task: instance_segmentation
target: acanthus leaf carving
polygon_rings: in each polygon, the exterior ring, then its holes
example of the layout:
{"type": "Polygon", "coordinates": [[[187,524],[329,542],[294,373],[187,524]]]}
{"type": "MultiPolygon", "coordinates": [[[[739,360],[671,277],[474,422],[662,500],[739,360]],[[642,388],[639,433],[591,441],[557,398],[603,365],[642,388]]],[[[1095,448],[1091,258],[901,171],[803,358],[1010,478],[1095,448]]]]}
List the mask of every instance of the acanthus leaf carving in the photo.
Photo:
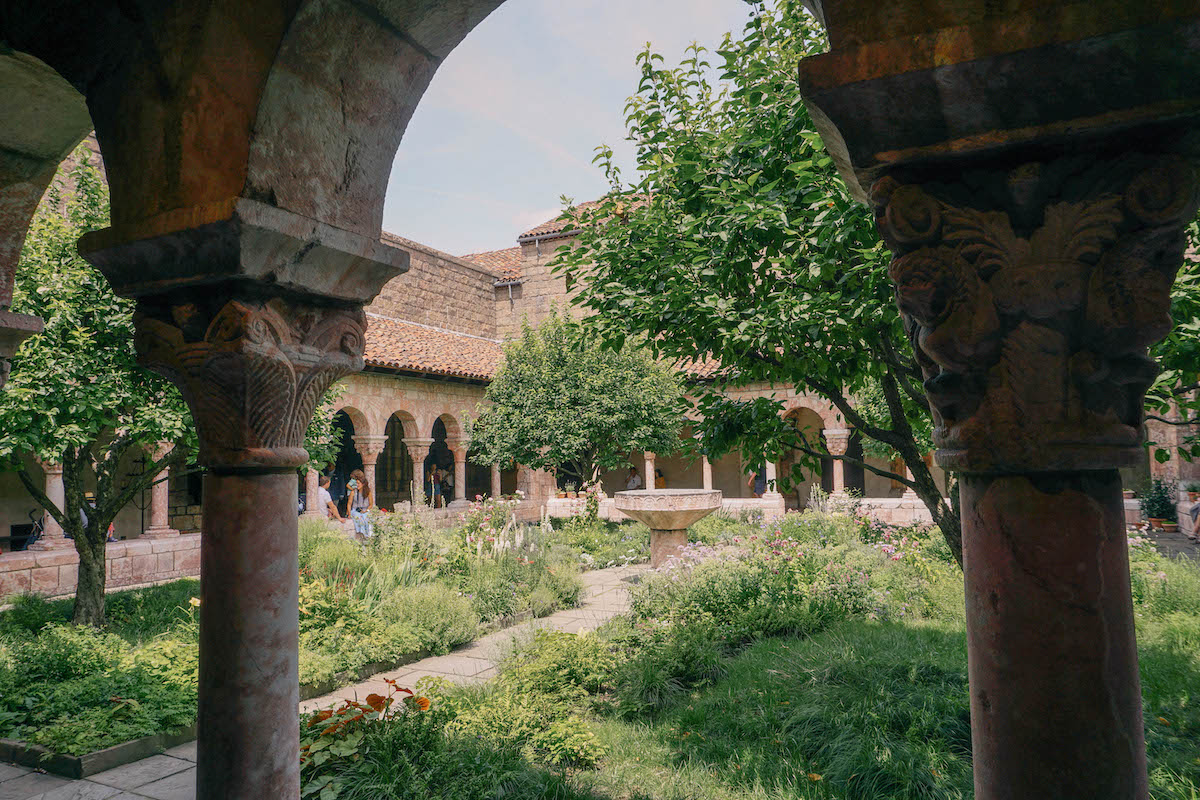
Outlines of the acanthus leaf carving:
{"type": "Polygon", "coordinates": [[[339,377],[361,370],[366,320],[362,310],[312,305],[294,300],[234,298],[219,304],[209,313],[198,303],[169,303],[164,307],[143,303],[136,318],[138,361],[176,383],[191,409],[200,441],[199,461],[213,468],[287,468],[301,466],[308,458],[303,446],[304,435],[318,400],[339,377]]]}
{"type": "Polygon", "coordinates": [[[953,470],[996,472],[1114,467],[1139,459],[1143,398],[1157,371],[1145,349],[1169,330],[1170,286],[1184,254],[1184,229],[1197,207],[1197,172],[1190,162],[1176,155],[1131,154],[1108,160],[1065,159],[973,174],[971,186],[932,179],[907,183],[891,175],[880,180],[872,190],[877,222],[895,257],[889,271],[933,410],[940,463],[953,470]]]}

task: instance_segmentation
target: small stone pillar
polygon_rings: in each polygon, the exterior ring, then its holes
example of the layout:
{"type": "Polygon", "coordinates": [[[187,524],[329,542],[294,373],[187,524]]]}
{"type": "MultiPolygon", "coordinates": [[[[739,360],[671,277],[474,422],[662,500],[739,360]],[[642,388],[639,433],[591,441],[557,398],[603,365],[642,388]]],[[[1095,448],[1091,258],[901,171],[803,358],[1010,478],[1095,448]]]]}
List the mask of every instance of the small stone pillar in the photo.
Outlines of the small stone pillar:
{"type": "Polygon", "coordinates": [[[424,467],[434,440],[430,438],[412,437],[404,440],[413,465],[412,475],[413,474],[412,500],[414,511],[418,504],[425,506],[428,502],[424,488],[426,477],[424,467]]]}
{"type": "MultiPolygon", "coordinates": [[[[919,497],[913,488],[906,484],[902,495],[902,499],[909,500],[917,500],[919,497]]],[[[909,481],[913,481],[914,477],[909,466],[905,462],[904,473],[905,478],[909,481]]]]}
{"type": "Polygon", "coordinates": [[[648,451],[644,453],[644,462],[643,489],[654,489],[656,484],[655,477],[655,468],[656,454],[648,451]]]}
{"type": "Polygon", "coordinates": [[[386,446],[387,440],[387,435],[363,434],[357,434],[352,437],[356,449],[363,461],[363,470],[371,491],[371,505],[378,508],[378,489],[376,481],[376,466],[378,458],[386,446]]]}
{"type": "Polygon", "coordinates": [[[306,500],[305,513],[301,516],[325,518],[327,514],[327,510],[321,507],[318,501],[319,489],[319,473],[314,470],[310,469],[306,472],[305,479],[305,492],[306,500]]]}
{"type": "MultiPolygon", "coordinates": [[[[851,429],[828,429],[824,430],[825,445],[829,453],[834,456],[843,456],[847,453],[851,429]]],[[[833,458],[832,463],[832,494],[839,495],[845,495],[845,481],[844,462],[839,458],[833,458]]]]}
{"type": "Polygon", "coordinates": [[[777,465],[769,456],[764,455],[765,474],[766,482],[766,489],[763,495],[764,499],[773,499],[783,496],[778,492],[777,485],[777,465]]]}
{"type": "Polygon", "coordinates": [[[466,493],[466,464],[468,452],[468,443],[463,440],[447,440],[446,444],[454,458],[454,502],[465,503],[466,493]]]}
{"type": "MultiPolygon", "coordinates": [[[[180,532],[170,527],[169,522],[169,490],[170,468],[165,468],[157,477],[151,487],[150,508],[150,525],[141,535],[147,538],[166,538],[179,536],[180,532]]],[[[150,455],[155,462],[164,458],[172,451],[174,444],[169,442],[160,442],[150,455]]]]}
{"type": "Polygon", "coordinates": [[[501,469],[499,464],[493,464],[491,467],[491,494],[492,498],[498,498],[502,496],[502,476],[501,469]]]}
{"type": "MultiPolygon", "coordinates": [[[[73,548],[73,542],[65,537],[63,529],[59,523],[49,512],[45,512],[43,518],[43,532],[37,541],[28,546],[28,550],[52,550],[73,548]]],[[[49,500],[63,513],[67,513],[65,506],[65,489],[63,481],[63,468],[61,464],[46,462],[40,462],[45,476],[45,492],[49,500]]]]}
{"type": "Polygon", "coordinates": [[[713,489],[713,478],[712,465],[707,456],[702,456],[702,488],[709,490],[713,489]]]}

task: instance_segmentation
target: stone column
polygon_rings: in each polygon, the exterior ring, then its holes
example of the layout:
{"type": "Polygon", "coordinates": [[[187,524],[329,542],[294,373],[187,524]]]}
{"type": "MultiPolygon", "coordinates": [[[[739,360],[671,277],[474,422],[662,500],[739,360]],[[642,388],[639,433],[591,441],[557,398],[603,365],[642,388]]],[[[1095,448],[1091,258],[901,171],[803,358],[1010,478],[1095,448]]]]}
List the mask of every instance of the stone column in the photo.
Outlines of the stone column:
{"type": "Polygon", "coordinates": [[[383,452],[387,442],[387,435],[363,434],[357,434],[352,437],[356,449],[363,461],[363,469],[372,493],[372,505],[378,508],[378,489],[376,479],[376,466],[379,455],[383,452]]]}
{"type": "Polygon", "coordinates": [[[466,501],[466,466],[468,451],[468,443],[464,440],[446,440],[447,448],[451,451],[454,461],[454,501],[462,506],[466,501]]]}
{"type": "MultiPolygon", "coordinates": [[[[28,550],[52,550],[74,548],[73,542],[65,537],[63,529],[56,519],[46,511],[43,517],[43,532],[39,539],[29,546],[28,550]]],[[[63,468],[61,464],[41,462],[45,477],[45,492],[48,499],[61,511],[65,511],[65,489],[63,481],[63,468]]]]}
{"type": "Polygon", "coordinates": [[[139,362],[174,381],[190,408],[199,440],[198,462],[206,467],[202,536],[196,792],[198,800],[233,798],[296,798],[300,791],[298,756],[298,518],[296,512],[296,469],[310,461],[302,443],[315,406],[334,380],[362,369],[366,322],[362,307],[408,257],[368,236],[333,228],[273,206],[241,199],[167,216],[138,235],[132,222],[81,238],[80,251],[102,270],[118,294],[137,298],[135,345],[139,362]],[[184,221],[197,226],[163,234],[184,221]]]}
{"type": "MultiPolygon", "coordinates": [[[[825,442],[828,452],[834,456],[842,456],[846,454],[851,433],[851,429],[832,429],[826,428],[824,432],[825,442]]],[[[832,494],[841,495],[845,494],[844,462],[839,458],[833,458],[832,463],[832,494]]]]}
{"type": "Polygon", "coordinates": [[[713,478],[712,465],[707,456],[702,456],[702,488],[710,491],[713,487],[713,478]]]}
{"type": "Polygon", "coordinates": [[[1129,150],[1110,157],[1088,156],[1016,163],[973,171],[968,185],[943,172],[920,180],[885,176],[872,189],[879,226],[895,257],[889,271],[931,405],[940,465],[960,473],[976,796],[982,800],[1023,797],[1145,798],[1147,791],[1145,751],[1119,468],[1146,459],[1141,443],[1144,393],[1158,371],[1146,348],[1169,330],[1170,285],[1186,247],[1185,228],[1197,210],[1197,165],[1180,155],[1129,150]]]}
{"type": "MultiPolygon", "coordinates": [[[[147,538],[163,538],[179,536],[180,532],[170,527],[169,520],[169,487],[170,469],[166,468],[160,473],[151,487],[150,510],[150,525],[141,535],[147,538]]],[[[168,455],[174,447],[173,443],[161,441],[150,455],[156,462],[168,455]]]]}
{"type": "MultiPolygon", "coordinates": [[[[917,500],[919,497],[913,488],[909,485],[905,485],[904,490],[902,494],[902,498],[908,500],[917,500]]],[[[907,480],[914,481],[914,476],[906,462],[904,469],[904,475],[907,480]]]]}
{"type": "Polygon", "coordinates": [[[764,455],[766,487],[763,497],[773,499],[781,496],[777,488],[777,465],[768,455],[764,455]]]}
{"type": "Polygon", "coordinates": [[[305,479],[305,486],[306,504],[303,516],[308,517],[312,517],[325,518],[327,513],[326,509],[320,508],[317,499],[319,492],[319,473],[311,469],[306,472],[305,479]]]}
{"type": "Polygon", "coordinates": [[[412,502],[415,510],[417,505],[424,505],[429,501],[424,492],[425,475],[424,466],[434,440],[430,438],[412,437],[404,440],[413,465],[413,477],[412,502]]]}
{"type": "Polygon", "coordinates": [[[655,489],[655,468],[656,454],[648,451],[644,453],[644,461],[643,488],[648,489],[655,489]]]}
{"type": "Polygon", "coordinates": [[[502,478],[501,469],[498,464],[491,465],[491,497],[498,498],[502,496],[502,478]]]}

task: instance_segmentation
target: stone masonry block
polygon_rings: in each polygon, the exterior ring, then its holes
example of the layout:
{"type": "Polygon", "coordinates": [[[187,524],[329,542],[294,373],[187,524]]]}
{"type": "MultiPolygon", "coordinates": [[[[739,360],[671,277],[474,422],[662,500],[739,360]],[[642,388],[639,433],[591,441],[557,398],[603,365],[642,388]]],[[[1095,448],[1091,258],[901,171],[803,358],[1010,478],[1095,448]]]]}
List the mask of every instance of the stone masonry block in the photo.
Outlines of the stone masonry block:
{"type": "Polygon", "coordinates": [[[77,585],[78,579],[78,564],[64,565],[59,567],[59,574],[58,581],[61,591],[66,592],[73,591],[77,585]]]}
{"type": "Polygon", "coordinates": [[[28,570],[36,565],[36,557],[34,553],[28,552],[18,552],[16,553],[6,553],[0,557],[0,572],[7,572],[23,570],[28,570]]]}
{"type": "Polygon", "coordinates": [[[0,572],[0,596],[6,596],[14,594],[24,594],[29,592],[30,582],[30,569],[19,570],[0,572]]]}
{"type": "Polygon", "coordinates": [[[169,552],[157,553],[155,556],[157,562],[156,569],[157,573],[168,573],[174,570],[174,558],[173,553],[169,552]]]}
{"type": "Polygon", "coordinates": [[[67,564],[78,563],[78,554],[73,548],[68,550],[46,551],[37,552],[36,557],[37,567],[55,567],[67,564]]]}
{"type": "Polygon", "coordinates": [[[58,593],[59,581],[59,566],[33,568],[30,572],[30,586],[29,591],[36,594],[53,595],[58,593]]]}
{"type": "Polygon", "coordinates": [[[133,540],[128,540],[124,543],[125,547],[125,555],[131,557],[146,555],[147,556],[153,553],[152,540],[146,539],[143,540],[135,539],[133,540]]]}
{"type": "Polygon", "coordinates": [[[109,582],[115,582],[122,581],[129,582],[132,577],[132,563],[130,558],[124,557],[110,559],[107,564],[108,576],[109,582]]]}
{"type": "Polygon", "coordinates": [[[192,575],[198,575],[200,571],[201,558],[199,549],[184,551],[177,551],[173,554],[174,558],[174,565],[175,569],[183,574],[192,575]]]}

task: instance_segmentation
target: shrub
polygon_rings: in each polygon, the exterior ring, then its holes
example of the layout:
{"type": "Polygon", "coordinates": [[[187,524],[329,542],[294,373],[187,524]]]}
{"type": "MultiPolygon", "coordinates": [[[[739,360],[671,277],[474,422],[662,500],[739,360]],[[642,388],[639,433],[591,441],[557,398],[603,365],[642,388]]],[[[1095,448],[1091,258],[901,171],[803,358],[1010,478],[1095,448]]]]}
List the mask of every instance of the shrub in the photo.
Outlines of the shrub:
{"type": "Polygon", "coordinates": [[[618,659],[611,643],[594,634],[572,634],[558,631],[538,630],[530,643],[517,649],[501,666],[501,680],[523,691],[546,694],[572,694],[579,689],[589,693],[599,693],[610,680],[618,659]]]}
{"type": "Polygon", "coordinates": [[[657,712],[671,704],[685,692],[712,682],[724,673],[724,648],[712,626],[693,623],[685,625],[667,625],[656,629],[627,660],[618,667],[614,679],[616,697],[621,713],[628,717],[657,712]]]}
{"type": "Polygon", "coordinates": [[[379,614],[390,623],[406,626],[423,647],[435,653],[443,653],[455,646],[473,640],[478,632],[479,618],[473,609],[471,601],[452,589],[440,583],[431,583],[420,586],[402,589],[393,592],[380,607],[379,614]]]}
{"type": "Polygon", "coordinates": [[[1152,480],[1149,488],[1140,501],[1140,505],[1143,516],[1147,519],[1162,519],[1168,522],[1177,522],[1176,492],[1174,486],[1163,479],[1157,478],[1152,480]]]}

